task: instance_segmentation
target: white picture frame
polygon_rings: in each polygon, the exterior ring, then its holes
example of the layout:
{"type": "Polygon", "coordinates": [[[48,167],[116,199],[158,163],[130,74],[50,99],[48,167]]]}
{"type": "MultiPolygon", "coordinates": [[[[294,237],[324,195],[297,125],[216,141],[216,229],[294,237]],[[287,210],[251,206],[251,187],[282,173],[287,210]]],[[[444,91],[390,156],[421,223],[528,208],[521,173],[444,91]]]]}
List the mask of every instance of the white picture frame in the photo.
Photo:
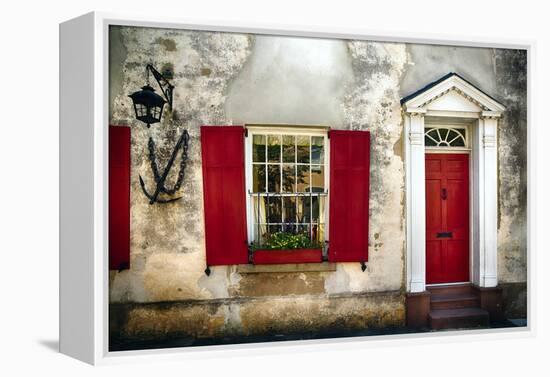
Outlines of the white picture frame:
{"type": "MultiPolygon", "coordinates": [[[[207,347],[108,352],[108,250],[107,246],[108,210],[108,102],[108,31],[110,25],[118,25],[264,34],[307,37],[330,38],[483,47],[525,49],[528,57],[528,150],[530,162],[532,157],[531,146],[535,131],[532,122],[532,82],[534,42],[508,39],[499,40],[479,38],[456,39],[444,38],[439,39],[417,33],[368,32],[342,28],[337,29],[257,24],[190,22],[186,20],[147,18],[116,14],[92,12],[60,24],[60,352],[91,364],[106,364],[132,361],[138,358],[171,359],[217,357],[250,354],[263,354],[277,352],[290,352],[305,345],[328,349],[338,343],[339,347],[360,348],[379,345],[386,342],[431,342],[444,340],[459,335],[473,339],[532,335],[535,324],[532,295],[533,269],[534,258],[531,248],[533,209],[533,187],[528,183],[528,300],[528,328],[469,331],[467,335],[460,331],[455,332],[297,341],[282,343],[244,344],[207,347]]],[[[528,182],[532,182],[533,170],[529,161],[528,182]]]]}

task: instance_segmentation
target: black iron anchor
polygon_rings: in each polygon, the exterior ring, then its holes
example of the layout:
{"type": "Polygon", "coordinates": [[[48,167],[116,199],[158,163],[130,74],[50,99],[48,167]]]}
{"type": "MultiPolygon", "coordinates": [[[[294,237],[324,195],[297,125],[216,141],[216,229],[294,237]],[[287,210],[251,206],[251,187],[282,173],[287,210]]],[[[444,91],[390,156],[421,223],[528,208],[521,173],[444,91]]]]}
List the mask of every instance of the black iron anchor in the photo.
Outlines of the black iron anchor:
{"type": "MultiPolygon", "coordinates": [[[[170,203],[181,199],[181,197],[166,199],[159,199],[158,197],[161,192],[167,192],[176,191],[179,187],[184,176],[184,171],[186,166],[187,152],[187,148],[189,137],[187,130],[184,130],[181,135],[162,174],[158,180],[155,176],[156,185],[155,192],[151,195],[147,190],[144,181],[141,175],[139,177],[141,188],[144,193],[149,200],[149,204],[160,203],[170,203]],[[178,175],[178,181],[174,190],[169,190],[165,188],[164,184],[180,149],[183,149],[182,162],[182,166],[180,167],[180,171],[178,175]]],[[[150,137],[149,141],[150,149],[150,155],[149,157],[153,166],[153,171],[156,172],[156,168],[154,154],[154,143],[150,137]]]]}

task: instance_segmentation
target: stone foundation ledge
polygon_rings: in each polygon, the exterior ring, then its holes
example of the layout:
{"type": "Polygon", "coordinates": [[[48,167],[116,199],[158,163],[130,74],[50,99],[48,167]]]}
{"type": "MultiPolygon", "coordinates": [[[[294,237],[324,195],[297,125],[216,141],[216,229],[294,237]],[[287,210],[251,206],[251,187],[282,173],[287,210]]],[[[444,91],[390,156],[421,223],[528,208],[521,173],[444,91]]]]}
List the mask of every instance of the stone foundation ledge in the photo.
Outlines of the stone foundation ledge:
{"type": "Polygon", "coordinates": [[[195,339],[213,339],[231,337],[268,336],[338,332],[361,331],[372,329],[405,327],[405,295],[400,291],[386,291],[382,292],[330,295],[314,295],[275,297],[244,297],[225,299],[174,302],[111,304],[109,309],[110,339],[111,344],[120,343],[153,341],[162,344],[162,340],[181,339],[189,339],[190,343],[195,339]]]}

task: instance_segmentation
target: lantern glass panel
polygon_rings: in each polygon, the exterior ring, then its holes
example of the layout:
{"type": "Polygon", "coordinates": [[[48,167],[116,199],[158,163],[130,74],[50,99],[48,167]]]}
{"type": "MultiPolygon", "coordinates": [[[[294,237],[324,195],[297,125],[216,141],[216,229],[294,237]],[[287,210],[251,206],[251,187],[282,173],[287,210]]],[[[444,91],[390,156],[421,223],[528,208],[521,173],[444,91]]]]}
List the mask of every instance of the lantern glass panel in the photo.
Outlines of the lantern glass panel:
{"type": "Polygon", "coordinates": [[[136,116],[139,117],[143,117],[147,115],[147,109],[145,105],[141,104],[136,104],[136,116]]]}

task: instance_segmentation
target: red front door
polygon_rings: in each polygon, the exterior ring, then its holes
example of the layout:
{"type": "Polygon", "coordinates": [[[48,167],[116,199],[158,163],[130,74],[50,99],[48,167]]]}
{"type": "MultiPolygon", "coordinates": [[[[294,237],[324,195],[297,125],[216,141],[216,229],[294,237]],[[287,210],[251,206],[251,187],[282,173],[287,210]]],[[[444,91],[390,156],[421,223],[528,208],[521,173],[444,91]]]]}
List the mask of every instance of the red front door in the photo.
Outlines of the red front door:
{"type": "Polygon", "coordinates": [[[462,282],[469,282],[469,156],[465,154],[426,154],[425,160],[426,192],[426,280],[427,284],[462,282]]]}

